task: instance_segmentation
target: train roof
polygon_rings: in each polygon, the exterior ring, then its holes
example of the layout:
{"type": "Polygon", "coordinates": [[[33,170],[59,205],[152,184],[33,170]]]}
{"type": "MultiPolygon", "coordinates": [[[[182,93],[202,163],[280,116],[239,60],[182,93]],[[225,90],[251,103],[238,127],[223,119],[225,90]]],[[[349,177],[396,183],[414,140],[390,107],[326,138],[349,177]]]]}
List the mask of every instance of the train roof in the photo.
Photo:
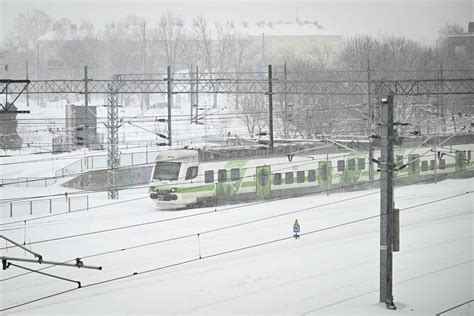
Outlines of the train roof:
{"type": "Polygon", "coordinates": [[[199,161],[213,161],[234,159],[263,158],[279,157],[297,153],[302,154],[311,155],[331,153],[347,151],[334,144],[310,143],[312,144],[280,144],[274,146],[273,151],[267,146],[240,146],[218,147],[209,147],[197,150],[199,157],[199,161]]]}

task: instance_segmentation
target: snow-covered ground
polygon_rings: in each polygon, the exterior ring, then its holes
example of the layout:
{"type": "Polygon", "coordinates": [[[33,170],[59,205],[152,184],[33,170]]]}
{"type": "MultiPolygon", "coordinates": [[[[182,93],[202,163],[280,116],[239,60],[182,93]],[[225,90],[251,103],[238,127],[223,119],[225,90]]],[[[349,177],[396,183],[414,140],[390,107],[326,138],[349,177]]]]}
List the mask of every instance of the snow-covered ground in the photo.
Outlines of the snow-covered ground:
{"type": "MultiPolygon", "coordinates": [[[[236,314],[299,315],[303,314],[358,315],[433,315],[472,300],[474,287],[473,242],[473,178],[396,188],[395,194],[396,207],[401,209],[401,251],[394,254],[394,299],[399,311],[388,311],[378,302],[379,272],[379,190],[298,197],[275,201],[266,201],[178,211],[161,211],[156,208],[143,187],[122,191],[118,201],[107,200],[107,193],[89,193],[90,210],[49,216],[47,211],[39,215],[8,218],[0,217],[0,234],[14,240],[43,255],[43,259],[62,262],[82,258],[85,265],[103,266],[101,271],[17,262],[12,263],[81,282],[82,288],[71,282],[25,271],[14,266],[2,271],[0,278],[0,312],[27,314],[212,314],[217,315],[236,314]],[[302,236],[294,240],[292,229],[295,218],[300,222],[302,236]]],[[[0,158],[0,178],[33,177],[49,177],[65,166],[86,156],[107,154],[103,152],[78,151],[58,155],[44,154],[38,155],[12,151],[9,157],[0,158]]],[[[183,100],[182,108],[176,108],[173,134],[178,146],[201,143],[201,136],[216,136],[245,132],[245,126],[235,120],[208,119],[208,127],[189,123],[189,109],[183,100]]],[[[64,179],[48,187],[18,187],[9,185],[0,187],[0,201],[43,195],[52,196],[66,192],[60,184],[64,179]]],[[[164,115],[163,109],[151,109],[143,113],[135,106],[119,112],[122,117],[148,117],[140,126],[164,134],[164,126],[155,125],[151,118],[164,115]]],[[[155,141],[155,135],[132,125],[126,125],[118,134],[127,141],[155,141]]],[[[31,106],[35,118],[63,117],[64,105],[43,108],[31,106]]],[[[32,255],[1,240],[0,255],[33,259],[32,255]]],[[[473,302],[442,314],[447,315],[473,315],[473,302]]],[[[38,134],[37,142],[48,143],[51,134],[38,134]]],[[[217,113],[232,113],[229,106],[208,110],[217,113]]],[[[68,189],[70,195],[83,193],[68,189]]],[[[99,117],[106,116],[102,107],[99,117]]],[[[128,152],[123,143],[120,150],[128,152]]]]}
{"type": "MultiPolygon", "coordinates": [[[[415,185],[396,189],[396,206],[401,209],[401,251],[394,254],[394,298],[399,311],[390,311],[378,304],[379,262],[379,218],[364,219],[379,214],[379,194],[377,190],[293,198],[279,201],[268,201],[170,212],[157,210],[143,190],[132,190],[121,192],[119,204],[113,204],[104,193],[97,195],[92,205],[107,204],[87,211],[28,221],[11,224],[4,218],[0,228],[1,234],[20,242],[32,243],[28,247],[44,256],[45,260],[65,261],[80,257],[86,265],[103,266],[102,271],[60,267],[53,267],[42,271],[82,282],[83,288],[77,289],[76,284],[37,274],[20,275],[26,272],[13,266],[2,272],[0,284],[0,304],[2,309],[64,291],[71,291],[10,310],[6,313],[47,314],[95,314],[99,313],[122,314],[283,314],[378,315],[382,314],[415,315],[433,315],[470,300],[473,296],[473,196],[473,179],[443,181],[436,184],[415,185]],[[292,238],[292,227],[296,218],[300,223],[302,236],[298,239],[292,238]]],[[[6,249],[3,242],[1,256],[33,258],[30,254],[15,248],[6,249]]],[[[473,315],[472,302],[442,315],[473,315]]],[[[43,266],[25,263],[17,263],[37,270],[43,266]]]]}

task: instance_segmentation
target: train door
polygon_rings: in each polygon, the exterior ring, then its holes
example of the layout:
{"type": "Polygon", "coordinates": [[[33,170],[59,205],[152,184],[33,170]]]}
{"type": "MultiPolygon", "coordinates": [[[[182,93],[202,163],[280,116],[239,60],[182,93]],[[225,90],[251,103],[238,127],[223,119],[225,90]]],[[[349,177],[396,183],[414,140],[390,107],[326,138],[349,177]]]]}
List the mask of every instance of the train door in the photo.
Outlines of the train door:
{"type": "Polygon", "coordinates": [[[420,158],[419,154],[412,154],[408,156],[408,178],[412,180],[417,179],[420,173],[420,158]]]}
{"type": "Polygon", "coordinates": [[[331,161],[320,161],[318,164],[318,182],[320,190],[324,190],[331,189],[332,185],[332,168],[331,161]]]}
{"type": "Polygon", "coordinates": [[[270,196],[271,194],[271,167],[269,166],[260,166],[256,168],[256,195],[261,198],[265,198],[270,196]]]}

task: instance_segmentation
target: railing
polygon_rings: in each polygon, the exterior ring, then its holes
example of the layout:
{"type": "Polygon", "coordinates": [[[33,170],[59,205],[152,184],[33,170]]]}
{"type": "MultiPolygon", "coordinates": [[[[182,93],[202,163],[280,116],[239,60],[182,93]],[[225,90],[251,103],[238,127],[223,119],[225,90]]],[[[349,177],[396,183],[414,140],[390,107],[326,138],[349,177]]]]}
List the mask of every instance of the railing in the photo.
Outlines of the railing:
{"type": "MultiPolygon", "coordinates": [[[[91,156],[85,157],[66,166],[56,171],[55,175],[57,178],[80,173],[86,170],[107,169],[107,156],[103,155],[98,156],[91,156]]],[[[141,152],[121,153],[119,154],[120,164],[121,167],[125,167],[139,165],[143,165],[148,164],[154,162],[155,158],[159,151],[158,150],[148,151],[141,152]]]]}
{"type": "Polygon", "coordinates": [[[89,210],[89,195],[84,196],[77,196],[43,199],[27,200],[4,202],[0,203],[0,217],[4,218],[7,217],[15,217],[24,216],[43,215],[57,213],[62,213],[89,210]]]}
{"type": "Polygon", "coordinates": [[[20,178],[0,179],[0,185],[6,185],[20,187],[46,187],[55,183],[57,181],[56,180],[49,177],[43,178],[45,177],[18,177],[20,178]]]}

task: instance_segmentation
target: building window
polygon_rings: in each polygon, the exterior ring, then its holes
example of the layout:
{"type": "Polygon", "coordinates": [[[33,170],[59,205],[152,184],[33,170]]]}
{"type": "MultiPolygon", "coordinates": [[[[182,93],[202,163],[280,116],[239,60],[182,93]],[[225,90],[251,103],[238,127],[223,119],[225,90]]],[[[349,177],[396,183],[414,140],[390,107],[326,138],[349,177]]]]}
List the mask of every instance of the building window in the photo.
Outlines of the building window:
{"type": "Polygon", "coordinates": [[[238,181],[240,178],[240,169],[238,168],[234,168],[232,169],[231,170],[231,181],[238,181]]]}
{"type": "Polygon", "coordinates": [[[305,172],[303,171],[297,171],[297,183],[304,183],[305,177],[305,172]]]}
{"type": "Polygon", "coordinates": [[[214,181],[214,171],[212,170],[207,170],[209,171],[205,171],[205,183],[213,183],[214,181]]]}
{"type": "Polygon", "coordinates": [[[280,173],[275,173],[274,175],[274,179],[273,184],[276,185],[281,185],[282,181],[282,174],[280,173]]]}
{"type": "Polygon", "coordinates": [[[337,170],[342,172],[343,170],[344,172],[345,166],[345,161],[343,160],[338,160],[337,165],[337,170]]]}
{"type": "Polygon", "coordinates": [[[225,169],[221,169],[219,170],[218,171],[218,182],[226,182],[227,180],[227,170],[225,169]]]}
{"type": "Polygon", "coordinates": [[[293,182],[293,172],[286,172],[285,175],[285,184],[292,184],[293,182]]]}
{"type": "Polygon", "coordinates": [[[308,182],[315,182],[316,180],[316,171],[314,170],[309,170],[308,173],[308,182]]]}

